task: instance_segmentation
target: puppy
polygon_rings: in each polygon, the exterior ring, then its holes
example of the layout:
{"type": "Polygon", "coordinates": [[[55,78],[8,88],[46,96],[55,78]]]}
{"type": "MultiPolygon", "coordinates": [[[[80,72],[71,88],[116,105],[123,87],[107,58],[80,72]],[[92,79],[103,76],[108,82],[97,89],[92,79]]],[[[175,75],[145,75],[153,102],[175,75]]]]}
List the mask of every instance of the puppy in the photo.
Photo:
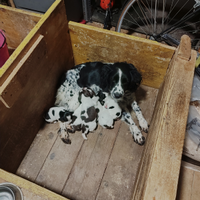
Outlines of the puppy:
{"type": "Polygon", "coordinates": [[[109,129],[113,128],[114,122],[116,120],[120,118],[121,116],[122,111],[118,104],[112,99],[108,93],[104,92],[100,92],[99,94],[100,98],[98,104],[96,108],[98,109],[98,121],[100,125],[104,128],[109,128],[109,129]]]}
{"type": "Polygon", "coordinates": [[[73,120],[70,126],[73,133],[74,132],[78,130],[82,130],[82,135],[84,139],[87,139],[86,135],[90,132],[95,130],[97,126],[97,114],[96,107],[99,97],[95,96],[92,96],[91,98],[91,93],[89,93],[89,96],[84,96],[87,95],[83,93],[79,94],[81,95],[80,100],[81,102],[78,108],[74,111],[73,116],[73,120]]]}
{"type": "Polygon", "coordinates": [[[72,121],[72,112],[70,112],[63,107],[51,107],[45,115],[44,117],[46,122],[50,123],[54,123],[59,122],[60,129],[59,127],[58,133],[61,138],[63,142],[68,143],[69,143],[68,135],[67,134],[67,130],[69,127],[69,125],[72,121]]]}

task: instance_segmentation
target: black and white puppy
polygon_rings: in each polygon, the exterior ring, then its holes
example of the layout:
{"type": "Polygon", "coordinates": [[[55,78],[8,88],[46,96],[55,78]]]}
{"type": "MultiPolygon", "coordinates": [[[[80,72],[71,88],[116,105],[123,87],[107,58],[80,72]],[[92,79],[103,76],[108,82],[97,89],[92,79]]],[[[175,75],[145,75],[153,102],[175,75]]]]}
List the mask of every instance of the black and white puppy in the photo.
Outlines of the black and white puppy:
{"type": "MultiPolygon", "coordinates": [[[[148,124],[144,118],[135,98],[135,92],[140,84],[142,80],[141,74],[137,70],[133,65],[124,62],[112,63],[114,64],[109,63],[93,62],[89,62],[87,63],[78,65],[73,68],[66,73],[61,85],[57,92],[56,100],[55,105],[63,106],[67,108],[67,110],[71,111],[75,108],[69,106],[72,104],[72,100],[82,88],[86,87],[92,89],[96,95],[100,95],[101,92],[107,92],[112,98],[116,102],[117,102],[124,111],[122,113],[122,118],[129,126],[135,142],[141,145],[145,144],[145,139],[141,132],[132,119],[131,114],[127,111],[127,107],[131,106],[135,113],[140,125],[141,129],[146,132],[148,131],[148,124]]],[[[76,101],[74,101],[74,102],[76,106],[76,101]]]]}
{"type": "Polygon", "coordinates": [[[60,129],[59,127],[58,133],[63,142],[68,143],[67,131],[70,127],[70,125],[72,121],[72,116],[73,112],[69,112],[69,111],[64,108],[66,107],[51,107],[45,114],[44,118],[46,122],[50,123],[54,123],[59,122],[60,129]]]}

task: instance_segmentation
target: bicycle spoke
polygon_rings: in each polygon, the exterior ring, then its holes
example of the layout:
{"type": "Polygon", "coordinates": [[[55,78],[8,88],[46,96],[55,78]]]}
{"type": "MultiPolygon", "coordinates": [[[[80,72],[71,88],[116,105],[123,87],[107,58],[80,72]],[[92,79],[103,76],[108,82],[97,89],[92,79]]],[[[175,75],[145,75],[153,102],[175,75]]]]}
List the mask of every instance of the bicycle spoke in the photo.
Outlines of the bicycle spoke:
{"type": "Polygon", "coordinates": [[[178,31],[176,30],[182,29],[189,26],[199,23],[200,23],[200,21],[196,21],[198,22],[194,22],[183,26],[177,28],[170,32],[178,31]]]}
{"type": "MultiPolygon", "coordinates": [[[[145,13],[144,9],[140,3],[139,2],[141,1],[137,1],[140,9],[144,18],[149,29],[149,34],[150,32],[149,24],[151,23],[149,19],[145,13]]],[[[143,1],[141,0],[142,2],[143,4],[143,1]]]]}
{"type": "MultiPolygon", "coordinates": [[[[171,10],[170,8],[170,10],[165,20],[165,21],[168,20],[170,15],[175,8],[179,1],[179,0],[175,3],[175,4],[171,10]]],[[[168,21],[166,23],[170,24],[168,22],[168,21]]]]}
{"type": "MultiPolygon", "coordinates": [[[[130,16],[128,17],[132,17],[130,18],[136,23],[131,23],[133,22],[127,19],[128,18],[124,18],[125,21],[126,19],[126,21],[138,26],[138,27],[142,29],[145,34],[147,35],[147,33],[137,22],[132,16],[129,12],[126,13],[130,16]]],[[[130,30],[134,30],[136,29],[132,29],[130,30]]],[[[130,28],[131,28],[131,27],[130,26],[130,28]]]]}
{"type": "Polygon", "coordinates": [[[184,6],[190,1],[188,0],[187,0],[183,6],[182,5],[181,9],[178,9],[180,10],[176,13],[177,14],[172,17],[174,18],[170,18],[172,19],[167,23],[171,24],[170,23],[178,14],[178,12],[179,14],[182,9],[183,7],[184,9],[184,6]]]}

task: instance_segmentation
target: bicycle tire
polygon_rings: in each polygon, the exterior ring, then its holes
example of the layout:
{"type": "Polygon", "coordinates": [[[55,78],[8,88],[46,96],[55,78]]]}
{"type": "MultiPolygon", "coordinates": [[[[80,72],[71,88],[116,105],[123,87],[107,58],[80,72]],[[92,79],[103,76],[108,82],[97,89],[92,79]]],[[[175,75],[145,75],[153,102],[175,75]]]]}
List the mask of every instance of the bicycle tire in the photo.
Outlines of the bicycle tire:
{"type": "MultiPolygon", "coordinates": [[[[191,22],[187,21],[180,25],[176,25],[174,29],[168,31],[169,33],[161,35],[158,35],[161,33],[165,31],[165,30],[160,31],[156,34],[153,29],[154,28],[156,28],[151,25],[152,19],[147,19],[150,20],[146,23],[146,27],[145,28],[150,25],[153,27],[151,32],[151,33],[143,31],[144,32],[141,31],[142,25],[146,19],[142,21],[143,16],[147,18],[147,17],[143,15],[147,15],[144,11],[148,7],[149,3],[155,3],[155,9],[154,11],[154,7],[148,8],[148,16],[151,11],[151,16],[152,14],[152,9],[155,13],[156,12],[161,10],[156,10],[156,3],[160,3],[159,8],[163,7],[162,3],[169,6],[168,10],[164,10],[163,13],[168,11],[168,15],[171,15],[171,13],[176,11],[176,9],[179,9],[177,4],[173,7],[174,11],[170,10],[171,6],[168,5],[169,3],[175,1],[173,0],[169,1],[165,1],[159,2],[159,0],[155,0],[150,2],[150,0],[146,0],[145,2],[141,0],[131,0],[127,2],[127,3],[124,7],[120,15],[116,26],[116,30],[117,32],[121,32],[125,18],[125,16],[129,15],[129,19],[129,20],[125,19],[129,21],[131,17],[130,16],[132,15],[136,15],[132,17],[136,22],[134,25],[136,28],[135,27],[135,32],[139,32],[144,34],[152,39],[156,40],[160,42],[164,42],[170,45],[174,46],[178,46],[180,39],[180,37],[184,34],[185,34],[189,35],[192,39],[192,47],[197,50],[198,50],[199,46],[200,36],[200,28],[196,28],[198,26],[200,27],[200,17],[197,11],[199,23],[198,21],[193,22],[195,18],[193,15],[192,12],[193,7],[195,4],[194,0],[193,1],[194,3],[190,2],[192,1],[187,0],[185,4],[183,3],[184,4],[186,8],[181,7],[182,11],[180,12],[183,18],[188,15],[190,14],[192,17],[190,18],[191,22]],[[138,18],[140,18],[140,25],[139,23],[137,27],[137,22],[138,18]],[[191,28],[190,32],[184,27],[188,26],[188,28],[191,28]],[[145,5],[144,6],[143,10],[141,9],[141,5],[145,5]],[[128,11],[132,8],[132,13],[128,11]],[[188,12],[186,16],[186,13],[184,16],[184,12],[188,12]],[[191,5],[190,6],[189,5],[187,9],[187,4],[191,5]],[[190,10],[188,9],[192,10],[189,12],[186,10],[190,10]],[[140,14],[137,13],[139,10],[140,14]],[[174,33],[171,34],[170,31],[174,33]],[[181,27],[182,25],[182,29],[181,31],[181,27]],[[161,37],[157,36],[162,36],[162,39],[161,37]],[[140,31],[137,30],[140,29],[140,31]],[[134,7],[134,12],[133,10],[134,7]],[[173,30],[176,29],[178,30],[173,30]]],[[[173,15],[169,24],[164,24],[164,27],[165,26],[169,29],[175,25],[172,24],[176,24],[181,20],[177,17],[181,17],[176,13],[174,14],[178,15],[173,20],[173,15]]],[[[125,26],[125,30],[126,29],[130,28],[128,24],[130,22],[126,22],[128,27],[126,28],[125,26]]],[[[157,24],[157,19],[154,19],[154,23],[156,22],[157,24]]],[[[163,16],[162,23],[165,20],[163,16]]],[[[198,9],[200,10],[200,6],[199,5],[198,9]]],[[[151,18],[153,18],[152,15],[151,18]]]]}

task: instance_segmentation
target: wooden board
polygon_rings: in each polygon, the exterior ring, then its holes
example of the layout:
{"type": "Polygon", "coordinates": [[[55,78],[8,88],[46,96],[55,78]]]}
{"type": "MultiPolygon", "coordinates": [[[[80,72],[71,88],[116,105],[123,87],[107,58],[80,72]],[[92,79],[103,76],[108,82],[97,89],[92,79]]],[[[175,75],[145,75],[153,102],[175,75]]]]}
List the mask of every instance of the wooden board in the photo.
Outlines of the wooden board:
{"type": "Polygon", "coordinates": [[[200,182],[200,167],[183,161],[181,166],[179,182],[178,185],[177,196],[176,200],[199,200],[200,194],[199,186],[200,182]]]}
{"type": "MultiPolygon", "coordinates": [[[[115,123],[115,128],[111,130],[104,129],[100,127],[93,133],[88,134],[88,140],[84,141],[80,133],[70,134],[70,139],[73,141],[71,145],[64,144],[57,135],[58,125],[54,124],[46,125],[37,135],[25,157],[17,171],[17,175],[21,176],[64,196],[71,199],[92,199],[109,199],[111,194],[116,199],[130,199],[139,163],[144,147],[134,143],[128,127],[125,123],[119,121],[115,123]]],[[[136,93],[136,97],[146,119],[150,124],[158,91],[159,90],[145,86],[141,86],[136,93]]],[[[137,123],[135,115],[133,115],[134,120],[137,123]]]]}
{"type": "Polygon", "coordinates": [[[156,42],[141,38],[111,31],[86,25],[80,24],[73,22],[69,22],[70,35],[71,39],[74,56],[75,64],[78,64],[91,61],[98,61],[111,63],[116,62],[126,62],[134,64],[137,69],[142,73],[143,79],[143,84],[155,88],[159,88],[163,80],[170,61],[174,53],[175,48],[164,45],[156,42]]]}
{"type": "Polygon", "coordinates": [[[31,12],[30,12],[23,10],[17,9],[10,7],[2,5],[0,5],[0,29],[2,29],[5,33],[6,37],[6,41],[9,48],[17,48],[23,40],[28,34],[35,26],[41,18],[42,16],[42,14],[31,12]]]}
{"type": "Polygon", "coordinates": [[[68,24],[66,16],[64,2],[59,0],[58,0],[53,3],[50,9],[46,12],[38,23],[18,47],[4,66],[4,73],[2,79],[4,76],[10,81],[6,82],[3,82],[1,87],[5,88],[2,92],[2,97],[6,100],[10,101],[7,95],[11,95],[15,96],[15,92],[16,87],[20,89],[20,93],[15,100],[11,102],[10,106],[12,106],[10,109],[6,108],[4,104],[0,101],[0,128],[1,132],[0,149],[0,160],[4,160],[0,163],[0,167],[14,173],[25,155],[35,136],[44,122],[43,116],[46,110],[54,103],[57,86],[59,79],[63,73],[74,65],[70,38],[68,32],[68,24]],[[20,66],[17,71],[13,71],[30,49],[37,40],[40,35],[44,36],[41,42],[42,44],[40,49],[29,56],[24,63],[27,63],[20,66]],[[13,76],[13,78],[9,79],[8,78],[13,76]]]}
{"type": "Polygon", "coordinates": [[[190,51],[191,55],[183,54],[182,47],[178,48],[172,61],[162,86],[159,91],[158,98],[146,143],[145,148],[140,167],[134,191],[133,199],[143,200],[154,199],[164,199],[169,200],[176,198],[177,187],[183,147],[186,123],[187,119],[192,85],[196,58],[196,52],[191,50],[191,45],[188,36],[182,36],[180,47],[183,43],[185,49],[187,48],[186,52],[190,51]]]}

